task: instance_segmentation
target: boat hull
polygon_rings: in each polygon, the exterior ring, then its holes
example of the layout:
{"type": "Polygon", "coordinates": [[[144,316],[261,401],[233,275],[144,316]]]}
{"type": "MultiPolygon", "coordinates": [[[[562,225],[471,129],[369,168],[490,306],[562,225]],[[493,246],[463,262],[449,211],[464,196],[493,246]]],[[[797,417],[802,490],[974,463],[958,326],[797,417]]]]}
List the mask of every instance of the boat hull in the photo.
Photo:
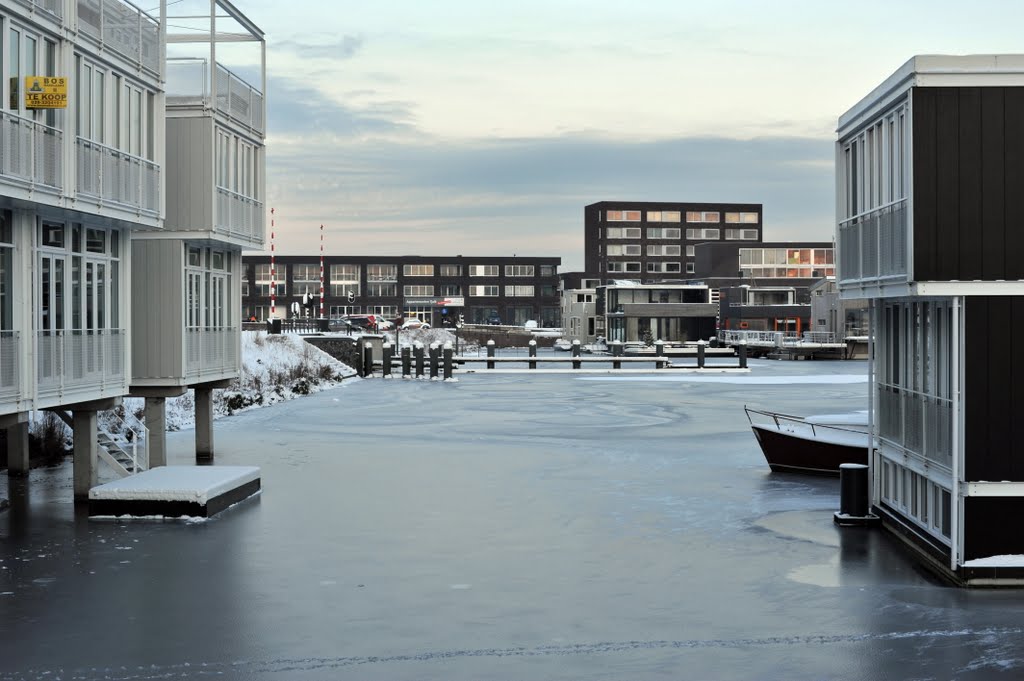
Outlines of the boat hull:
{"type": "Polygon", "coordinates": [[[803,473],[838,476],[841,464],[852,463],[868,465],[868,448],[806,439],[771,428],[752,425],[752,429],[764,455],[772,471],[803,473]]]}

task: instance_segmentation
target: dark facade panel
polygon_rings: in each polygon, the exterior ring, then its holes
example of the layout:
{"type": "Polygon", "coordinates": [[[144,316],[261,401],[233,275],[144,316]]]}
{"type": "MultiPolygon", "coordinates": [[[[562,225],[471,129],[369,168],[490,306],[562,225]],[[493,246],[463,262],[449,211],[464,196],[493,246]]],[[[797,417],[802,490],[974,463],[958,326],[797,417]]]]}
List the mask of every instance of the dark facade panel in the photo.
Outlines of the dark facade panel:
{"type": "Polygon", "coordinates": [[[992,87],[916,88],[913,93],[914,280],[921,281],[989,280],[1024,278],[1024,265],[1013,254],[1024,245],[1024,235],[1012,226],[1021,224],[1024,209],[1015,203],[1024,179],[1024,88],[992,87]]]}
{"type": "Polygon", "coordinates": [[[999,555],[1015,555],[1024,554],[1024,533],[1016,530],[1020,518],[1024,517],[1024,498],[967,497],[964,501],[964,561],[999,555]]]}

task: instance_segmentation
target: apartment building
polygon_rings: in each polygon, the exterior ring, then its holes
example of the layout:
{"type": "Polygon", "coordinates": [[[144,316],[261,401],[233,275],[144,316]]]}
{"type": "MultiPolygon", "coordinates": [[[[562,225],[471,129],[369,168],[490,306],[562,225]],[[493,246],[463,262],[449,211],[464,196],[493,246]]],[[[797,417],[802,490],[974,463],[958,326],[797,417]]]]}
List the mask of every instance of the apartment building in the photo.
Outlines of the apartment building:
{"type": "Polygon", "coordinates": [[[695,249],[698,244],[712,242],[758,243],[762,240],[762,204],[601,201],[584,207],[585,245],[585,270],[588,275],[606,281],[614,279],[630,279],[648,282],[670,279],[686,279],[698,274],[695,249]]]}
{"type": "MultiPolygon", "coordinates": [[[[418,318],[434,326],[442,326],[461,316],[466,323],[522,325],[530,319],[545,327],[560,326],[558,279],[559,257],[457,256],[346,256],[325,255],[323,267],[323,316],[334,319],[350,314],[377,314],[387,318],[418,318]]],[[[297,304],[302,316],[308,313],[300,306],[312,294],[316,299],[312,316],[320,316],[321,271],[319,257],[298,255],[275,256],[273,269],[270,255],[247,255],[243,256],[242,311],[244,317],[262,321],[270,317],[273,290],[275,311],[281,317],[293,316],[297,304]]]]}
{"type": "MultiPolygon", "coordinates": [[[[241,249],[262,244],[262,206],[256,207],[242,229],[215,199],[224,178],[212,175],[217,163],[233,164],[212,130],[239,132],[258,147],[252,169],[233,168],[234,177],[251,172],[251,184],[241,194],[252,201],[262,198],[262,98],[253,102],[260,111],[258,125],[242,125],[228,108],[235,106],[236,80],[224,84],[216,65],[217,21],[248,28],[252,40],[262,48],[262,34],[228,3],[212,5],[205,23],[207,51],[198,54],[211,75],[200,98],[186,104],[165,93],[168,2],[160,1],[158,17],[120,0],[18,0],[0,5],[0,426],[7,428],[9,470],[13,475],[28,471],[27,420],[37,410],[70,411],[74,429],[74,495],[83,499],[97,480],[97,411],[114,407],[128,393],[144,396],[154,464],[162,463],[163,397],[196,386],[198,403],[208,399],[205,389],[239,372],[238,280],[230,273],[238,270],[241,249]],[[192,150],[207,154],[180,154],[167,135],[179,139],[184,122],[211,130],[208,140],[194,140],[192,150]],[[190,187],[189,200],[210,210],[184,218],[176,213],[183,185],[190,187]],[[216,351],[209,348],[209,331],[221,329],[216,351]]],[[[197,450],[212,444],[211,411],[198,409],[197,450]]]]}
{"type": "Polygon", "coordinates": [[[1018,55],[914,56],[840,118],[836,145],[838,282],[843,298],[869,301],[874,332],[869,403],[876,446],[870,460],[871,510],[931,568],[954,582],[971,585],[1021,585],[1024,580],[1024,536],[1012,529],[1024,510],[1024,467],[1018,454],[1020,413],[1024,407],[1024,366],[1014,361],[1016,341],[1024,341],[1024,242],[1015,190],[1024,176],[1024,56],[1018,55]]]}

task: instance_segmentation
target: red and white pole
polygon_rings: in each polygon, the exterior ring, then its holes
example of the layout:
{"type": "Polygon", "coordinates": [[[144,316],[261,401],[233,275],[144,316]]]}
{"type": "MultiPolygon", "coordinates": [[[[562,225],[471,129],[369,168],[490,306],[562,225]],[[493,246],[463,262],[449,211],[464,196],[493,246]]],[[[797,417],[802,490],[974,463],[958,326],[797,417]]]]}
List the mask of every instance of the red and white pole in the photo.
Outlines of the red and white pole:
{"type": "Polygon", "coordinates": [[[270,267],[271,283],[270,298],[271,302],[270,319],[276,318],[276,288],[275,271],[274,242],[275,234],[274,229],[275,225],[275,221],[274,217],[275,209],[271,207],[271,216],[272,214],[271,225],[272,229],[271,234],[271,258],[270,267]]]}
{"type": "Polygon", "coordinates": [[[321,319],[325,318],[324,311],[324,262],[323,239],[323,224],[321,224],[320,229],[320,317],[321,319]]]}

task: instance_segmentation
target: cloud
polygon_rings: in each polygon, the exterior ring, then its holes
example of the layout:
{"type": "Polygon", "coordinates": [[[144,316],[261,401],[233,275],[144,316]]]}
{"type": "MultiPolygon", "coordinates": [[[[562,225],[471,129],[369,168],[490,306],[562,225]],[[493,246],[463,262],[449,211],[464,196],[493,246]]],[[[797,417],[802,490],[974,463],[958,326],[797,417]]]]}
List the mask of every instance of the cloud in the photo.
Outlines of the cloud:
{"type": "Polygon", "coordinates": [[[318,42],[316,36],[306,37],[303,42],[291,40],[275,41],[268,46],[273,51],[288,52],[304,59],[321,59],[344,60],[353,58],[362,48],[364,44],[364,38],[360,36],[345,35],[333,42],[323,43],[318,42]]]}
{"type": "Polygon", "coordinates": [[[370,134],[393,134],[410,131],[414,116],[411,104],[399,101],[382,101],[372,102],[360,108],[340,104],[331,99],[323,92],[293,79],[270,77],[268,81],[267,113],[269,134],[275,137],[297,134],[307,136],[307,143],[317,147],[324,143],[324,136],[335,138],[350,138],[370,134]]]}

